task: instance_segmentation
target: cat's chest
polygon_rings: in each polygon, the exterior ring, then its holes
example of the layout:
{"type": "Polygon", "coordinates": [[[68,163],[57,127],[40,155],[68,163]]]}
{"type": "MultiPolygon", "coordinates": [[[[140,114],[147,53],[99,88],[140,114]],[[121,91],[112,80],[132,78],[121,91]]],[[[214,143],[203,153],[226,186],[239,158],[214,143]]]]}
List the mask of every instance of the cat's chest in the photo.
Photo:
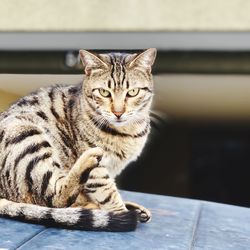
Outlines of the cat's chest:
{"type": "MultiPolygon", "coordinates": [[[[105,151],[102,161],[101,160],[102,165],[106,167],[109,171],[112,177],[114,177],[120,173],[130,162],[136,160],[139,155],[140,155],[143,148],[145,144],[147,137],[148,136],[145,136],[141,138],[125,138],[127,139],[122,138],[118,138],[112,142],[108,147],[106,143],[106,145],[109,149],[105,151]]],[[[105,145],[104,143],[104,147],[105,149],[105,145]]]]}

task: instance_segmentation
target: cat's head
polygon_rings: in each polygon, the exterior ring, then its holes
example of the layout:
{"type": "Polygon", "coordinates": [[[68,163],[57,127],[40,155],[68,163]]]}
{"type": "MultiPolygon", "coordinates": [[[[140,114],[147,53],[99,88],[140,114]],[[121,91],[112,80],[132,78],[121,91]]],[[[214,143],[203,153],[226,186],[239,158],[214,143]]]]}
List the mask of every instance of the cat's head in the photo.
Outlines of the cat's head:
{"type": "Polygon", "coordinates": [[[80,57],[84,67],[86,77],[84,81],[83,89],[86,102],[102,123],[108,123],[114,126],[124,126],[132,122],[136,123],[148,116],[149,110],[151,105],[153,94],[153,84],[151,70],[153,64],[156,56],[156,49],[151,48],[141,53],[136,54],[120,53],[96,54],[91,53],[85,50],[80,50],[80,57]]]}

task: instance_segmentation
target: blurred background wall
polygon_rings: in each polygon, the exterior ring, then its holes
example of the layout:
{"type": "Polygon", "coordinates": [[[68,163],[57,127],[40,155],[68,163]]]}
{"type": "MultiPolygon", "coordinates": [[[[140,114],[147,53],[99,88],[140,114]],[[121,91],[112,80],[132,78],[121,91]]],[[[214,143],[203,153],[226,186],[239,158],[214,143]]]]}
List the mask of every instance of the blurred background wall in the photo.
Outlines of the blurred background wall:
{"type": "Polygon", "coordinates": [[[249,17],[250,2],[247,0],[179,0],[174,1],[170,0],[108,0],[104,1],[96,0],[73,0],[69,1],[65,0],[56,1],[44,0],[27,0],[24,2],[13,0],[1,0],[0,18],[0,30],[5,31],[70,31],[154,31],[223,31],[242,31],[249,30],[250,16],[249,17]]]}
{"type": "Polygon", "coordinates": [[[0,90],[0,112],[1,112],[7,109],[11,103],[15,102],[20,96],[12,93],[10,93],[0,90]]]}

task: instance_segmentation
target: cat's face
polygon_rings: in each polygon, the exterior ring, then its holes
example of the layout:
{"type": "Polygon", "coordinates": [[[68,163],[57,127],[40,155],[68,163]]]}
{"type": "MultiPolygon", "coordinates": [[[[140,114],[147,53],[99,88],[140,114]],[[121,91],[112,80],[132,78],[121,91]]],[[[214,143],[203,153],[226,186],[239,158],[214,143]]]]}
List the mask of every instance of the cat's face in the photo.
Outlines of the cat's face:
{"type": "Polygon", "coordinates": [[[115,53],[95,55],[83,50],[80,51],[80,55],[85,69],[86,77],[84,84],[84,92],[85,98],[91,109],[95,112],[100,124],[104,123],[108,123],[114,126],[124,126],[130,123],[138,123],[148,115],[152,100],[153,92],[153,85],[151,72],[151,68],[155,59],[156,53],[156,49],[149,49],[140,54],[125,54],[115,53]]]}

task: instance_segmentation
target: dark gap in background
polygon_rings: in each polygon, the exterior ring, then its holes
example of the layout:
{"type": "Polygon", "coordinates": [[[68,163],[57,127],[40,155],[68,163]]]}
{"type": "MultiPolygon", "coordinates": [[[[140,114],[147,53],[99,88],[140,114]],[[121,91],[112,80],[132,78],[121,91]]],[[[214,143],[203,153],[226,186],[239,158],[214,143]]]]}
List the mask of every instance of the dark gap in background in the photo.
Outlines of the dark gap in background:
{"type": "Polygon", "coordinates": [[[163,123],[157,129],[153,128],[149,141],[142,155],[137,162],[131,164],[117,179],[120,188],[136,191],[200,199],[245,206],[250,206],[250,197],[249,193],[250,187],[250,124],[203,124],[179,122],[163,123]]]}

